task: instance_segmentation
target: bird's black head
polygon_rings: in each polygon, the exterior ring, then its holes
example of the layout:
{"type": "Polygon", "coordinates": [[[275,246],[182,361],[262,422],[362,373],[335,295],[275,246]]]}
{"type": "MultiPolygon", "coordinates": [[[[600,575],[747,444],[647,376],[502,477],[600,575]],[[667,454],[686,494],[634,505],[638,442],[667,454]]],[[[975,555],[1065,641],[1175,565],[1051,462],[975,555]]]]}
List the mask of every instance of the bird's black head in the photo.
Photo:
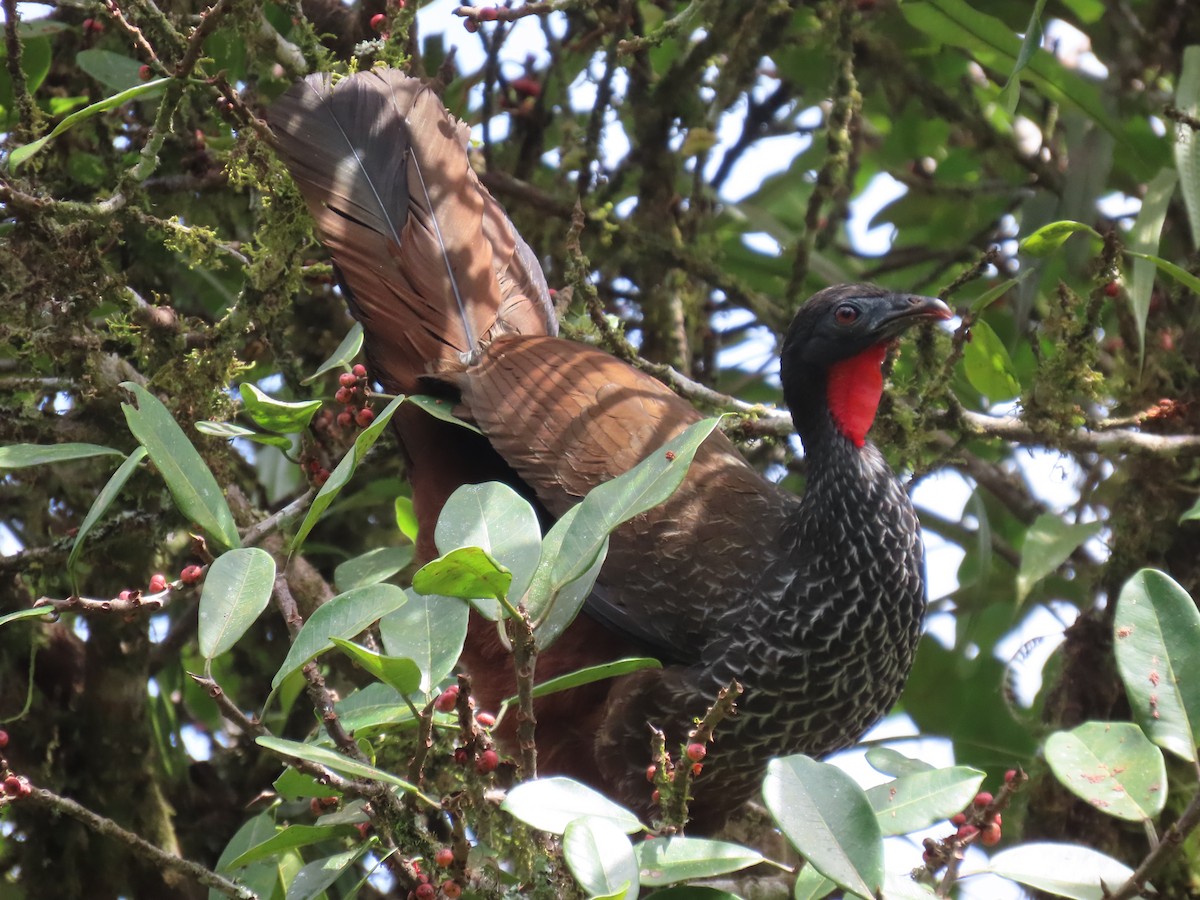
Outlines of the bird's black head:
{"type": "Polygon", "coordinates": [[[940,299],[894,292],[869,284],[834,285],[817,293],[799,310],[787,332],[781,354],[781,377],[785,396],[800,435],[807,445],[811,434],[831,416],[840,433],[861,447],[875,414],[882,388],[881,365],[888,345],[906,329],[917,323],[950,318],[953,313],[940,299]]]}

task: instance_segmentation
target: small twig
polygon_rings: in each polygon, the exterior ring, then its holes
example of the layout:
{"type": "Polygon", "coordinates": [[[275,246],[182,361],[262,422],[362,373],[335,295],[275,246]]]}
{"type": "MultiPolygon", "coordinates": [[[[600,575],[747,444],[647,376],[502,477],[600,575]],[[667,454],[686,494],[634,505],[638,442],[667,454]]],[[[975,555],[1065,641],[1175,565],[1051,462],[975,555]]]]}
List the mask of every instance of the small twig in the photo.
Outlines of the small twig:
{"type": "Polygon", "coordinates": [[[591,0],[542,0],[542,2],[530,2],[517,7],[487,6],[459,6],[453,11],[454,15],[476,22],[511,22],[521,18],[533,15],[545,16],[553,12],[564,12],[592,5],[591,0]]]}
{"type": "Polygon", "coordinates": [[[424,778],[424,766],[430,750],[433,745],[433,729],[434,711],[437,697],[433,697],[426,705],[418,717],[419,726],[416,747],[408,769],[408,781],[420,788],[424,778]]]}
{"type": "Polygon", "coordinates": [[[315,494],[315,490],[311,488],[304,493],[274,513],[251,526],[242,533],[242,542],[244,546],[255,546],[265,538],[304,513],[308,508],[315,494]]]}
{"type": "Polygon", "coordinates": [[[117,841],[137,856],[159,869],[175,873],[238,900],[255,900],[256,893],[198,864],[166,852],[133,833],[126,830],[110,819],[100,816],[75,801],[42,788],[34,787],[30,796],[22,801],[75,819],[96,833],[117,841]]]}
{"type": "Polygon", "coordinates": [[[104,0],[104,4],[107,11],[120,28],[128,34],[150,65],[161,72],[166,72],[155,50],[139,28],[127,19],[115,0],[104,0]]]}
{"type": "Polygon", "coordinates": [[[1176,851],[1200,823],[1200,792],[1197,792],[1179,819],[1169,827],[1159,842],[1143,860],[1126,881],[1115,891],[1103,895],[1106,900],[1130,900],[1143,895],[1143,888],[1150,877],[1169,856],[1176,851]]]}
{"type": "Polygon", "coordinates": [[[5,16],[5,41],[7,57],[6,62],[11,85],[12,94],[18,113],[18,138],[24,139],[32,136],[35,122],[35,106],[29,93],[24,71],[21,65],[22,47],[17,29],[20,23],[16,0],[3,0],[3,8],[5,16]]]}
{"type": "Polygon", "coordinates": [[[537,649],[532,624],[522,605],[519,618],[506,617],[506,628],[512,649],[518,696],[517,727],[518,744],[521,756],[522,776],[527,779],[537,778],[536,719],[533,702],[533,694],[537,649]]]}
{"type": "Polygon", "coordinates": [[[66,611],[77,611],[87,613],[105,613],[128,614],[155,612],[163,607],[172,589],[170,585],[168,589],[151,595],[144,595],[138,590],[129,591],[127,597],[121,597],[102,599],[74,596],[59,599],[43,596],[34,602],[34,608],[45,607],[59,613],[66,611]]]}
{"type": "Polygon", "coordinates": [[[707,744],[712,741],[715,728],[721,721],[736,714],[736,702],[745,689],[738,681],[734,680],[720,690],[715,700],[704,716],[690,732],[689,737],[692,742],[707,744]]]}

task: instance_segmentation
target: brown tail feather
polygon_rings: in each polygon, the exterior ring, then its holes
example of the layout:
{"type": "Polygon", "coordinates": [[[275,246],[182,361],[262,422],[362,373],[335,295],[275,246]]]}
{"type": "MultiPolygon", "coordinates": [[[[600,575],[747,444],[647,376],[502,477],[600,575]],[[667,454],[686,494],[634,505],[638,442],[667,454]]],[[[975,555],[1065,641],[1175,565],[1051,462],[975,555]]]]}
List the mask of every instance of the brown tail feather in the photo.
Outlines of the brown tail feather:
{"type": "Polygon", "coordinates": [[[312,213],[323,241],[330,248],[357,317],[364,323],[373,376],[394,392],[418,392],[421,375],[463,365],[461,361],[497,333],[555,334],[557,327],[544,278],[533,254],[471,168],[465,151],[470,130],[447,112],[439,99],[422,82],[392,70],[373,70],[346,77],[332,86],[328,75],[313,75],[289,89],[268,113],[277,145],[312,213]]]}

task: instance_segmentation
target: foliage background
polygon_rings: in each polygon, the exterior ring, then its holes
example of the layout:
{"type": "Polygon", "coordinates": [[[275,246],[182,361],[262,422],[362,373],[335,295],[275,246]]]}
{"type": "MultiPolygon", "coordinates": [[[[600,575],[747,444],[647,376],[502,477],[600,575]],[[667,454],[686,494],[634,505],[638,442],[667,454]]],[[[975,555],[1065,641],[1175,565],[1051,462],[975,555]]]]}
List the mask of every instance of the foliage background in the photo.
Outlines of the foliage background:
{"type": "MultiPolygon", "coordinates": [[[[308,474],[268,447],[253,451],[193,432],[195,421],[230,419],[239,411],[230,384],[254,381],[284,399],[333,399],[334,375],[303,384],[351,325],[298,198],[262,139],[256,120],[267,102],[309,69],[382,60],[443,81],[447,105],[478,126],[477,166],[561,290],[570,332],[598,340],[585,309],[585,277],[647,358],[749,402],[779,402],[772,372],[722,363],[773,339],[805,296],[831,281],[863,280],[950,296],[973,330],[922,338],[898,359],[874,438],[916,485],[933,473],[957,472],[971,489],[965,511],[923,510],[924,528],[963,551],[953,592],[934,603],[955,624],[926,639],[902,707],[923,735],[947,737],[958,761],[999,773],[1020,764],[1034,779],[1006,820],[1006,839],[1071,839],[1135,864],[1148,850],[1142,829],[1099,814],[1055,784],[1036,752],[1050,730],[1130,715],[1111,655],[1111,613],[1122,583],[1142,565],[1162,567],[1195,596],[1200,583],[1197,523],[1180,520],[1197,501],[1196,437],[1200,420],[1200,308],[1187,285],[1122,252],[1138,248],[1195,274],[1199,206],[1192,133],[1199,72],[1187,78],[1186,49],[1200,43],[1200,23],[1186,0],[1050,0],[1042,13],[1084,33],[1105,75],[1085,74],[1045,49],[1020,59],[1034,3],[994,0],[982,14],[951,0],[854,2],[559,0],[536,19],[548,49],[527,61],[500,61],[512,23],[481,23],[482,66],[462,69],[442,41],[416,32],[414,4],[220,1],[209,10],[186,2],[62,0],[45,19],[17,21],[10,1],[0,91],[8,153],[43,135],[66,114],[139,86],[146,92],[66,129],[0,181],[0,444],[86,442],[133,451],[118,383],[134,380],[162,397],[197,445],[246,529],[303,493],[308,474]],[[1038,607],[1069,624],[1030,707],[1012,689],[1034,663],[997,650],[1038,607]],[[721,194],[739,158],[779,134],[812,137],[782,171],[736,202],[721,194]],[[873,218],[896,229],[887,252],[867,255],[847,237],[852,204],[884,173],[906,189],[873,218]],[[1050,504],[1022,473],[1029,447],[1060,453],[1074,502],[1050,504]],[[1059,219],[1094,227],[1038,254],[1019,252],[1018,240],[1059,219]],[[603,138],[624,133],[629,152],[602,153],[603,138]]],[[[197,669],[194,593],[180,592],[159,616],[65,616],[55,625],[0,627],[0,715],[12,737],[10,766],[156,843],[210,866],[279,769],[276,760],[226,735],[211,703],[183,674],[197,669]],[[209,759],[195,758],[182,729],[215,738],[209,759]]],[[[0,559],[0,615],[42,597],[110,597],[196,561],[186,522],[149,466],[139,469],[70,568],[72,537],[114,467],[106,458],[7,471],[0,478],[0,517],[13,552],[0,559]]],[[[196,896],[195,885],[176,882],[83,827],[12,804],[0,846],[3,896],[196,896]]],[[[303,611],[331,596],[334,566],[377,545],[402,545],[392,505],[406,491],[396,453],[375,451],[286,573],[303,611]]],[[[245,707],[258,708],[289,645],[285,623],[270,611],[217,667],[221,685],[245,707]]],[[[802,488],[803,466],[771,422],[749,417],[736,427],[753,458],[802,488]]],[[[301,439],[300,458],[332,469],[347,438],[321,416],[301,439]]],[[[1194,895],[1194,840],[1160,877],[1172,896],[1194,895]]],[[[300,737],[314,713],[301,699],[272,729],[300,737]]],[[[1195,792],[1195,773],[1180,771],[1164,822],[1195,792]]]]}

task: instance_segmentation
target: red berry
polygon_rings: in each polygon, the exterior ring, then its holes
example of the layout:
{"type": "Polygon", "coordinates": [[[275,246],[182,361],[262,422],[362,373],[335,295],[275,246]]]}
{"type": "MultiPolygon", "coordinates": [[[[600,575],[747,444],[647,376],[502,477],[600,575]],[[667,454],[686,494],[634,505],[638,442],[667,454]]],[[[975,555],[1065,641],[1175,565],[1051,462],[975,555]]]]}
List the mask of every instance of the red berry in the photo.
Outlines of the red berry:
{"type": "Polygon", "coordinates": [[[469,758],[466,749],[462,747],[457,747],[454,752],[454,762],[463,767],[467,764],[469,758]]]}
{"type": "Polygon", "coordinates": [[[1119,281],[1113,280],[1104,285],[1104,292],[1107,297],[1113,298],[1117,297],[1120,291],[1119,281]]]}
{"type": "Polygon", "coordinates": [[[343,428],[348,428],[353,425],[354,419],[353,415],[349,411],[344,411],[339,413],[336,420],[338,425],[343,428]]]}
{"type": "Polygon", "coordinates": [[[374,412],[368,408],[363,408],[358,413],[356,417],[356,421],[359,426],[364,428],[370,425],[375,416],[374,412]]]}
{"type": "Polygon", "coordinates": [[[456,685],[451,685],[442,692],[437,699],[434,704],[436,710],[442,712],[450,712],[454,710],[459,692],[459,687],[456,685]]]}
{"type": "Polygon", "coordinates": [[[1017,776],[1017,770],[1007,770],[1004,776],[1005,783],[1011,785],[1016,780],[1017,776]]]}
{"type": "Polygon", "coordinates": [[[950,821],[953,825],[957,826],[961,826],[966,824],[966,817],[964,813],[959,813],[952,817],[950,821]]]}
{"type": "Polygon", "coordinates": [[[414,893],[417,900],[433,900],[436,894],[436,888],[431,884],[425,883],[418,886],[414,893]]]}
{"type": "Polygon", "coordinates": [[[957,832],[955,837],[959,840],[964,842],[972,838],[979,833],[979,829],[973,825],[968,824],[960,827],[957,832]]]}
{"type": "Polygon", "coordinates": [[[17,797],[21,794],[22,786],[21,779],[15,775],[10,775],[4,779],[3,786],[3,790],[6,795],[10,797],[17,797]]]}
{"type": "Polygon", "coordinates": [[[646,772],[646,781],[653,783],[657,770],[657,766],[652,764],[653,765],[648,766],[646,772]]]}
{"type": "Polygon", "coordinates": [[[366,377],[367,373],[367,370],[365,366],[361,364],[355,364],[352,369],[352,374],[358,378],[366,377]]]}
{"type": "Polygon", "coordinates": [[[483,7],[478,9],[478,17],[480,21],[497,21],[499,10],[495,7],[483,7]]]}
{"type": "Polygon", "coordinates": [[[478,23],[472,18],[464,18],[464,28],[469,33],[476,33],[478,29],[478,23]]]}
{"type": "Polygon", "coordinates": [[[344,405],[351,403],[354,398],[354,392],[353,388],[347,387],[340,387],[335,394],[336,401],[344,405]]]}
{"type": "Polygon", "coordinates": [[[8,745],[9,741],[9,736],[7,732],[3,730],[0,730],[0,749],[4,749],[8,745]]]}
{"type": "MultiPolygon", "coordinates": [[[[441,889],[444,896],[450,900],[458,900],[462,894],[462,888],[456,881],[448,880],[442,884],[441,889]]],[[[401,4],[404,1],[400,0],[401,4]]]]}
{"type": "Polygon", "coordinates": [[[180,575],[180,580],[185,584],[195,584],[202,578],[203,572],[200,566],[195,565],[191,565],[184,568],[180,575]]]}
{"type": "Polygon", "coordinates": [[[123,590],[118,594],[118,599],[122,601],[129,601],[132,596],[132,592],[129,590],[123,590]]]}
{"type": "Polygon", "coordinates": [[[104,26],[102,22],[91,18],[87,18],[81,23],[84,33],[99,34],[104,31],[104,26]]]}
{"type": "Polygon", "coordinates": [[[493,771],[498,767],[499,761],[499,756],[495,750],[489,749],[482,752],[477,760],[475,766],[477,771],[481,774],[487,774],[493,771]]]}
{"type": "Polygon", "coordinates": [[[382,13],[377,13],[370,18],[370,27],[374,30],[378,32],[382,31],[386,25],[387,17],[382,13]]]}
{"type": "Polygon", "coordinates": [[[151,577],[148,589],[149,593],[159,593],[167,589],[167,581],[165,575],[157,573],[151,577]]]}
{"type": "Polygon", "coordinates": [[[696,742],[688,745],[686,749],[686,754],[689,760],[694,763],[702,761],[706,755],[706,745],[696,742]]]}
{"type": "Polygon", "coordinates": [[[980,839],[981,843],[985,846],[994,846],[1000,842],[1002,835],[1000,826],[997,824],[990,824],[982,831],[980,839]]]}
{"type": "Polygon", "coordinates": [[[310,811],[315,815],[320,815],[323,811],[323,805],[321,802],[321,798],[312,798],[310,801],[310,811]]]}
{"type": "Polygon", "coordinates": [[[356,385],[358,380],[356,376],[349,372],[344,372],[339,377],[339,384],[343,387],[354,388],[356,385]]]}
{"type": "Polygon", "coordinates": [[[704,766],[698,762],[693,764],[691,768],[691,772],[693,776],[699,776],[704,766]]]}
{"type": "Polygon", "coordinates": [[[651,797],[652,803],[658,804],[661,798],[660,791],[656,789],[652,792],[651,797]]]}
{"type": "Polygon", "coordinates": [[[150,80],[152,74],[149,65],[141,65],[138,72],[140,80],[145,81],[150,80]]]}
{"type": "Polygon", "coordinates": [[[453,863],[454,857],[453,851],[448,847],[443,847],[438,850],[435,855],[434,860],[437,865],[441,867],[448,867],[453,863]]]}
{"type": "Polygon", "coordinates": [[[495,724],[496,718],[493,714],[484,711],[476,713],[476,719],[480,726],[489,727],[489,728],[495,724]]]}
{"type": "Polygon", "coordinates": [[[540,83],[532,78],[523,77],[512,80],[509,85],[514,92],[523,96],[536,97],[540,95],[542,88],[540,83]]]}
{"type": "Polygon", "coordinates": [[[993,801],[993,795],[988,792],[979,792],[974,799],[973,803],[977,807],[982,808],[990,805],[993,801]]]}

